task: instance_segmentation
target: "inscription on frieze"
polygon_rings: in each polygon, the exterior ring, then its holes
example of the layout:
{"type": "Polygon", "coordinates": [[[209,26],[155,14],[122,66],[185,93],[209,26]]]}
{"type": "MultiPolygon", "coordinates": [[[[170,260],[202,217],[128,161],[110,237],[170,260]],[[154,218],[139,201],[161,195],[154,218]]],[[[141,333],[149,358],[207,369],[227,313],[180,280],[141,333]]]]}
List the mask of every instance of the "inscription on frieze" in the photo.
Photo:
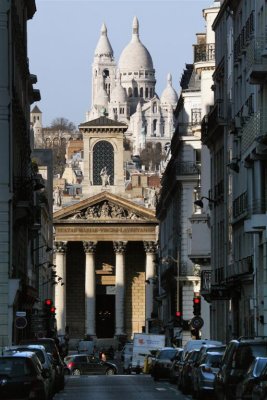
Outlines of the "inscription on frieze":
{"type": "Polygon", "coordinates": [[[101,227],[87,227],[81,226],[83,227],[56,227],[56,232],[59,233],[152,233],[155,231],[155,227],[107,227],[109,226],[101,227]]]}

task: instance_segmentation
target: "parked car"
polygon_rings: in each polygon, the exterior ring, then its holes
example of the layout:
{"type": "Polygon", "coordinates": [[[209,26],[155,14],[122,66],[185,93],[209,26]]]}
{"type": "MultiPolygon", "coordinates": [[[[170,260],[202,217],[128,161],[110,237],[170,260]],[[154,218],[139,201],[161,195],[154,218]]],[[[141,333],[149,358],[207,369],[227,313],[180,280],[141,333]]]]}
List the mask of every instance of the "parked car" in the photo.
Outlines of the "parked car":
{"type": "Polygon", "coordinates": [[[206,344],[201,347],[196,360],[192,366],[192,390],[195,394],[198,390],[198,383],[197,381],[198,369],[201,364],[203,364],[205,355],[208,353],[212,353],[214,352],[223,354],[226,348],[226,345],[218,345],[210,344],[206,344]]]}
{"type": "Polygon", "coordinates": [[[175,357],[170,368],[170,374],[169,381],[176,384],[178,380],[179,372],[179,364],[182,359],[183,353],[183,348],[177,348],[178,352],[175,357]]]}
{"type": "Polygon", "coordinates": [[[177,384],[179,389],[181,389],[182,393],[187,394],[189,394],[192,390],[192,367],[196,361],[200,349],[195,349],[188,352],[187,353],[185,359],[182,361],[181,366],[181,371],[180,371],[177,384]]]}
{"type": "Polygon", "coordinates": [[[93,355],[82,355],[78,354],[76,355],[72,355],[68,356],[65,360],[70,375],[113,375],[119,373],[116,365],[110,362],[100,360],[99,358],[93,355]]]}
{"type": "Polygon", "coordinates": [[[220,341],[213,340],[207,339],[201,340],[203,339],[190,339],[192,340],[188,340],[184,346],[184,353],[183,357],[185,358],[186,354],[190,351],[192,350],[199,349],[203,346],[206,345],[211,345],[220,346],[224,344],[220,341]]]}
{"type": "Polygon", "coordinates": [[[39,344],[44,346],[47,353],[51,354],[52,358],[52,362],[54,366],[55,370],[55,380],[56,390],[58,391],[64,389],[65,383],[65,378],[64,363],[59,353],[59,352],[58,348],[54,339],[50,338],[36,338],[31,339],[24,339],[19,343],[22,344],[39,344]]]}
{"type": "Polygon", "coordinates": [[[236,392],[236,399],[245,400],[251,400],[252,398],[252,392],[253,388],[256,384],[260,375],[267,364],[267,357],[256,357],[249,368],[243,380],[237,385],[236,392]]]}
{"type": "Polygon", "coordinates": [[[257,383],[253,386],[252,393],[252,400],[266,400],[267,398],[267,365],[262,371],[257,380],[257,383]]]}
{"type": "Polygon", "coordinates": [[[242,338],[230,341],[226,348],[219,371],[216,376],[214,384],[215,386],[215,393],[218,399],[219,400],[234,400],[236,395],[236,390],[237,386],[241,381],[249,368],[256,357],[267,357],[267,339],[261,338],[242,338]]]}
{"type": "Polygon", "coordinates": [[[155,361],[151,371],[151,375],[152,375],[155,381],[157,381],[160,379],[169,379],[170,377],[170,370],[172,363],[174,359],[178,353],[178,349],[177,348],[169,347],[165,347],[161,349],[156,353],[155,361]]]}
{"type": "Polygon", "coordinates": [[[200,365],[196,368],[195,372],[194,392],[194,396],[198,399],[206,399],[206,397],[211,396],[211,398],[214,398],[214,383],[215,377],[219,369],[222,360],[223,354],[222,352],[206,352],[206,354],[202,357],[200,365]]]}
{"type": "Polygon", "coordinates": [[[11,354],[0,356],[0,399],[9,399],[13,400],[18,399],[26,399],[47,400],[49,399],[48,378],[48,372],[44,370],[36,354],[32,352],[15,352],[11,354]]]}
{"type": "Polygon", "coordinates": [[[45,350],[44,346],[40,345],[16,345],[18,346],[13,346],[5,347],[4,350],[4,354],[7,355],[12,354],[16,352],[27,352],[29,351],[35,353],[37,356],[42,365],[43,370],[47,371],[47,375],[49,390],[48,389],[49,395],[49,397],[52,397],[56,390],[55,381],[55,370],[53,367],[52,360],[49,356],[47,352],[45,350]]]}

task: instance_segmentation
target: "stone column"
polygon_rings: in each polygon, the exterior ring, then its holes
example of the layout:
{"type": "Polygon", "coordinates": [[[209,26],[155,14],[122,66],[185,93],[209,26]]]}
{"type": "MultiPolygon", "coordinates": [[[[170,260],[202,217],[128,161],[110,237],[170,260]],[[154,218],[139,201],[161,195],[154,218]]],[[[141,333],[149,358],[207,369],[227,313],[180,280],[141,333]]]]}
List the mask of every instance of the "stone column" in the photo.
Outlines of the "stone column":
{"type": "Polygon", "coordinates": [[[62,278],[61,282],[65,285],[61,285],[58,281],[58,283],[55,287],[55,306],[56,310],[57,330],[60,335],[65,334],[66,318],[66,258],[67,242],[54,242],[54,248],[56,255],[56,272],[58,276],[62,278]]]}
{"type": "Polygon", "coordinates": [[[96,247],[96,242],[88,241],[90,242],[83,241],[84,250],[86,255],[85,270],[85,323],[86,335],[91,336],[96,336],[96,325],[95,318],[96,306],[95,308],[96,300],[96,295],[95,272],[95,256],[94,258],[96,247]]]}
{"type": "Polygon", "coordinates": [[[146,283],[145,290],[145,314],[146,328],[146,332],[148,332],[148,326],[147,321],[151,318],[151,314],[153,310],[153,292],[154,286],[155,272],[154,259],[157,247],[155,242],[144,242],[144,246],[146,254],[146,268],[145,279],[146,283]]]}
{"type": "Polygon", "coordinates": [[[123,242],[119,241],[120,242],[113,242],[113,245],[116,256],[116,280],[115,278],[116,286],[115,309],[115,335],[118,336],[125,335],[124,325],[124,321],[125,315],[124,317],[125,301],[125,251],[127,242],[123,242]]]}

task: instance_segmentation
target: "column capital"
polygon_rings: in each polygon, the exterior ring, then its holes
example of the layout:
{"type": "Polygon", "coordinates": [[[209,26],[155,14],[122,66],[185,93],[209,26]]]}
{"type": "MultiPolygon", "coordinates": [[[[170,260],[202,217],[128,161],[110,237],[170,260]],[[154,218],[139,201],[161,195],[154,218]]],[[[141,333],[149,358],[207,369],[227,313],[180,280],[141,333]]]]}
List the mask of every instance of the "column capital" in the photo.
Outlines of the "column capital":
{"type": "Polygon", "coordinates": [[[127,241],[113,241],[113,248],[115,253],[119,253],[120,254],[124,253],[126,249],[127,241]]]}
{"type": "Polygon", "coordinates": [[[94,254],[96,250],[96,246],[97,242],[89,241],[83,241],[83,245],[85,253],[94,254]]]}
{"type": "Polygon", "coordinates": [[[57,253],[66,253],[67,247],[67,243],[66,241],[62,242],[64,241],[55,241],[54,244],[54,251],[57,253]]]}
{"type": "Polygon", "coordinates": [[[158,246],[157,242],[149,241],[145,241],[143,242],[144,244],[144,248],[146,253],[148,253],[155,254],[157,251],[158,246]]]}

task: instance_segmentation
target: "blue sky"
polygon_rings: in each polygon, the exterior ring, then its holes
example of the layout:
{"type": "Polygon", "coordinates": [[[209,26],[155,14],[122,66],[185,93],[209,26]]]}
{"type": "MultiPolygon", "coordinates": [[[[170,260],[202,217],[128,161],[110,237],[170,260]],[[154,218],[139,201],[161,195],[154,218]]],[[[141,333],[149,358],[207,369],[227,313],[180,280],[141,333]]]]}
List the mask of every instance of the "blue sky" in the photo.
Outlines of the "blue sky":
{"type": "Polygon", "coordinates": [[[36,0],[37,11],[33,18],[28,24],[28,52],[31,73],[36,74],[39,82],[34,86],[41,90],[41,101],[37,104],[43,114],[43,125],[48,127],[54,118],[63,117],[71,121],[77,125],[85,120],[85,114],[91,107],[91,69],[94,52],[100,33],[101,26],[104,21],[108,30],[108,36],[112,46],[116,62],[118,62],[121,52],[130,41],[131,37],[133,16],[137,15],[139,22],[140,38],[151,54],[156,72],[156,92],[160,96],[166,85],[167,74],[171,72],[173,79],[173,85],[179,95],[180,89],[180,79],[186,63],[193,63],[193,49],[192,45],[196,43],[196,33],[205,32],[205,22],[202,15],[202,10],[212,5],[213,0],[120,0],[116,1],[112,0],[36,0]]]}

